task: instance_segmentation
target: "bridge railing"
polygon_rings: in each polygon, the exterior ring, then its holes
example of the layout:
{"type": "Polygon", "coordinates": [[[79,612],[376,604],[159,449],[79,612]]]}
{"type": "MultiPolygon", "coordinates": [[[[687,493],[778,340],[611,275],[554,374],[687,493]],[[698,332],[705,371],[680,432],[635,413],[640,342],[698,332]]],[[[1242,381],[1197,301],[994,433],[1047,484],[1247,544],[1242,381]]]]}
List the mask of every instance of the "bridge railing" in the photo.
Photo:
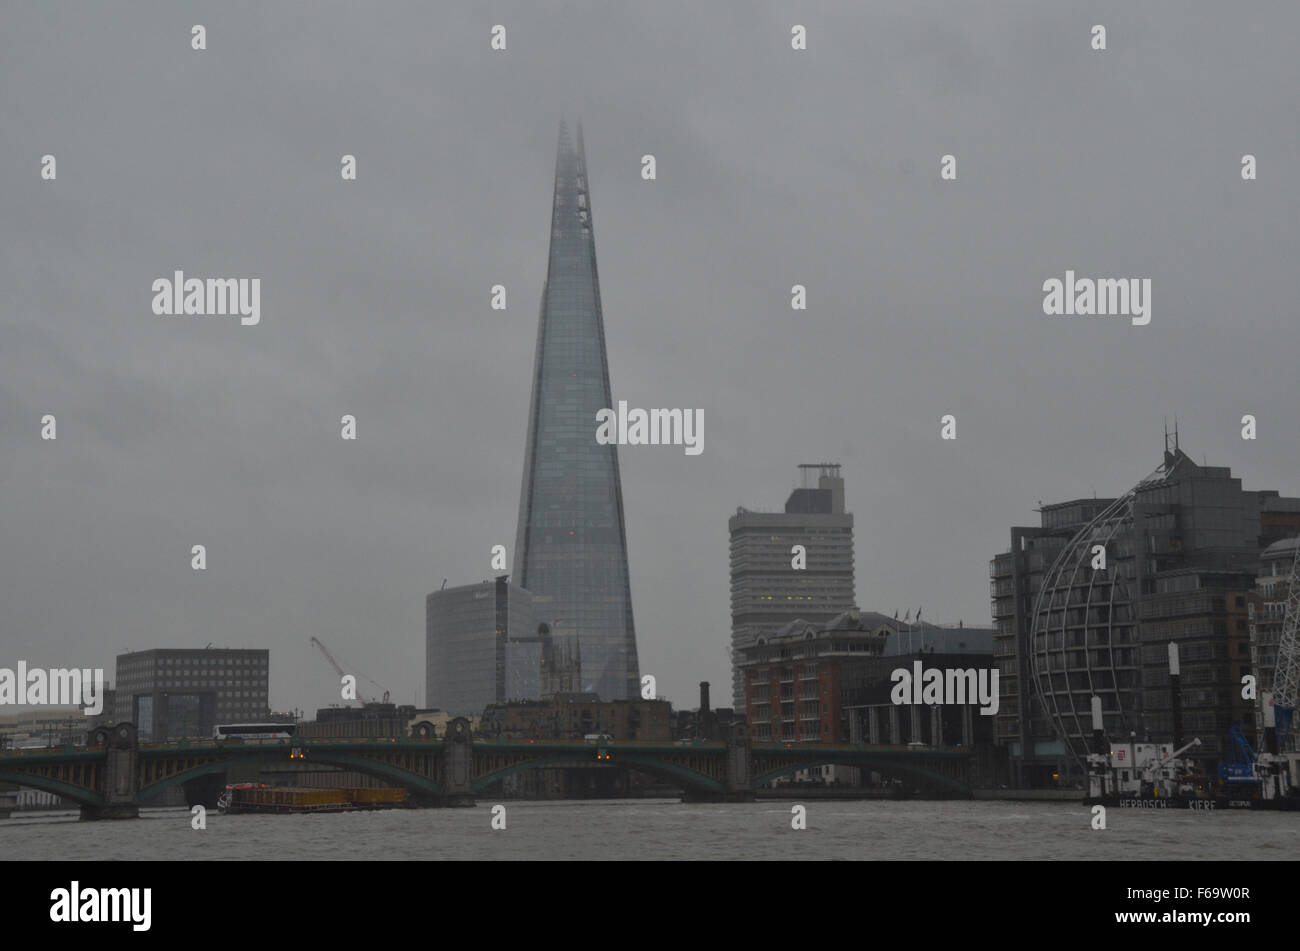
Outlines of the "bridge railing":
{"type": "Polygon", "coordinates": [[[70,752],[81,752],[94,751],[94,749],[83,746],[67,746],[14,749],[0,750],[0,758],[7,759],[11,757],[20,758],[30,758],[42,756],[64,755],[70,752]]]}
{"type": "MultiPolygon", "coordinates": [[[[140,744],[139,750],[153,752],[192,752],[267,748],[318,747],[352,745],[363,745],[406,747],[439,747],[444,742],[443,738],[409,737],[305,737],[259,740],[226,740],[194,739],[140,744]]],[[[724,741],[672,740],[590,740],[496,737],[491,739],[475,738],[474,746],[525,746],[536,745],[577,749],[605,746],[628,750],[664,748],[714,750],[726,747],[724,741]]],[[[767,752],[781,750],[813,752],[859,752],[868,751],[910,753],[921,755],[970,753],[972,748],[960,746],[916,746],[893,744],[846,744],[778,742],[751,742],[751,749],[767,752]]],[[[100,747],[62,746],[0,750],[0,758],[33,758],[99,751],[100,747]]]]}

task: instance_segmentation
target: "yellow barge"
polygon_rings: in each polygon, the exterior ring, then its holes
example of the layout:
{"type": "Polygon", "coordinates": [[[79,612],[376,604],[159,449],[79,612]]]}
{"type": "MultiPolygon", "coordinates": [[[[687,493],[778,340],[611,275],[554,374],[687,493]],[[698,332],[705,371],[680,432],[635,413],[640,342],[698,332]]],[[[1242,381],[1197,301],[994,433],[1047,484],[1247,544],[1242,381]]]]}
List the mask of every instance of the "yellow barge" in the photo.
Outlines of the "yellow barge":
{"type": "Polygon", "coordinates": [[[227,813],[274,813],[337,812],[405,807],[408,803],[409,793],[406,789],[379,787],[319,788],[297,787],[273,787],[261,784],[233,784],[228,786],[217,803],[221,811],[227,813]]]}

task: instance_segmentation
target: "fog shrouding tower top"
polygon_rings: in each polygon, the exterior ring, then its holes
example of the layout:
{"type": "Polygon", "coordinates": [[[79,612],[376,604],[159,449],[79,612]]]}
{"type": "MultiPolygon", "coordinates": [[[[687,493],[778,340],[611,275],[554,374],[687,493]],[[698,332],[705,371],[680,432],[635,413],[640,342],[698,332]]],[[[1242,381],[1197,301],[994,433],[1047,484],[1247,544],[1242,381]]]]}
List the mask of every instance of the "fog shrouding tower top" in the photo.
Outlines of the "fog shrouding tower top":
{"type": "Polygon", "coordinates": [[[581,649],[583,689],[599,693],[603,700],[639,697],[639,672],[630,591],[625,527],[616,444],[600,445],[595,439],[597,411],[612,406],[581,123],[574,144],[562,120],[557,154],[548,270],[541,303],[515,556],[516,580],[534,595],[537,617],[549,624],[553,638],[576,638],[581,649]]]}

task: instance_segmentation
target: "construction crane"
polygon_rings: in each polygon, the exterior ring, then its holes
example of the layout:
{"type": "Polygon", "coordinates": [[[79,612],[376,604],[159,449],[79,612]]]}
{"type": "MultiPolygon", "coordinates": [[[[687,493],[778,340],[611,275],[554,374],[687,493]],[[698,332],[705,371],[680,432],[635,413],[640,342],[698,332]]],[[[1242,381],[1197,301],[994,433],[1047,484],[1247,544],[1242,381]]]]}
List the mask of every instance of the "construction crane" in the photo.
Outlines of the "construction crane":
{"type": "MultiPolygon", "coordinates": [[[[318,648],[341,679],[347,675],[342,667],[319,639],[312,635],[310,639],[312,644],[318,648]]],[[[383,686],[363,675],[362,679],[366,680],[383,691],[383,686]]],[[[389,703],[390,692],[384,689],[382,703],[389,703]]],[[[360,702],[365,705],[376,702],[359,696],[360,702]]]]}
{"type": "Polygon", "coordinates": [[[1256,769],[1258,758],[1242,730],[1239,722],[1234,722],[1229,731],[1232,747],[1230,754],[1230,760],[1219,765],[1219,778],[1224,782],[1230,784],[1246,784],[1259,782],[1256,769]]]}
{"type": "Polygon", "coordinates": [[[1202,744],[1200,738],[1194,738],[1190,742],[1162,757],[1158,753],[1152,757],[1147,766],[1141,769],[1141,781],[1152,785],[1157,791],[1163,787],[1163,795],[1168,796],[1175,795],[1180,784],[1185,783],[1185,775],[1190,765],[1188,761],[1178,760],[1179,756],[1202,744]],[[1162,771],[1169,774],[1162,776],[1162,771]]]}
{"type": "MultiPolygon", "coordinates": [[[[1288,745],[1287,735],[1293,728],[1294,713],[1300,700],[1300,538],[1296,539],[1290,570],[1286,579],[1286,597],[1275,662],[1267,691],[1260,682],[1256,697],[1257,719],[1262,749],[1257,755],[1246,745],[1244,751],[1237,735],[1232,736],[1240,754],[1228,768],[1227,782],[1260,782],[1262,799],[1289,798],[1293,793],[1289,781],[1289,765],[1284,752],[1288,745]]],[[[1260,645],[1255,608],[1253,602],[1249,609],[1252,662],[1258,677],[1260,673],[1260,645]]]]}
{"type": "Polygon", "coordinates": [[[1256,699],[1257,708],[1256,725],[1263,737],[1265,728],[1264,720],[1266,716],[1276,716],[1276,733],[1280,750],[1286,747],[1285,734],[1289,733],[1293,724],[1293,715],[1300,700],[1300,539],[1296,540],[1291,567],[1285,582],[1286,598],[1273,668],[1265,691],[1261,668],[1261,638],[1257,628],[1256,608],[1253,602],[1249,607],[1249,620],[1252,664],[1260,681],[1256,699]],[[1272,702],[1272,710],[1268,710],[1270,698],[1272,702]]]}
{"type": "MultiPolygon", "coordinates": [[[[1300,539],[1297,539],[1292,563],[1287,582],[1287,597],[1282,625],[1278,643],[1277,659],[1272,680],[1272,691],[1275,708],[1284,707],[1283,718],[1289,720],[1295,711],[1300,700],[1300,539]]],[[[1279,732],[1286,728],[1280,719],[1277,725],[1279,732]]]]}
{"type": "Polygon", "coordinates": [[[1265,752],[1258,756],[1258,769],[1261,775],[1261,796],[1266,799],[1281,799],[1295,795],[1290,783],[1290,768],[1285,752],[1288,745],[1287,735],[1294,729],[1294,715],[1300,702],[1300,538],[1296,539],[1290,572],[1287,578],[1287,593],[1282,624],[1278,642],[1277,658],[1271,682],[1271,698],[1262,692],[1258,696],[1263,706],[1265,752]]]}

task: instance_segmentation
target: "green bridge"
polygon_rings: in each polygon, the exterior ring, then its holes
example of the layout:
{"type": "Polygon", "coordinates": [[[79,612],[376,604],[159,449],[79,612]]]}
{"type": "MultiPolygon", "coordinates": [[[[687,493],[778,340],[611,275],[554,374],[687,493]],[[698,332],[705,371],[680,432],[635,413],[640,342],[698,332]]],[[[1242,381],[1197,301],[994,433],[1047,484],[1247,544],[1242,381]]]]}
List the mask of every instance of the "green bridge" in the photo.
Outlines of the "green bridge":
{"type": "Polygon", "coordinates": [[[964,748],[914,748],[894,746],[752,743],[741,725],[723,742],[662,742],[488,741],[472,739],[468,719],[451,720],[445,737],[418,736],[368,739],[297,738],[272,742],[188,740],[161,744],[139,744],[134,724],[126,723],[93,731],[88,746],[0,752],[0,781],[55,793],[79,804],[84,819],[134,817],[168,788],[224,782],[226,771],[271,768],[289,760],[355,771],[408,790],[415,805],[468,806],[504,779],[527,769],[634,769],[680,787],[687,800],[744,801],[754,799],[754,790],[799,770],[825,765],[857,767],[900,780],[910,788],[934,796],[964,798],[971,796],[972,753],[964,748]]]}

